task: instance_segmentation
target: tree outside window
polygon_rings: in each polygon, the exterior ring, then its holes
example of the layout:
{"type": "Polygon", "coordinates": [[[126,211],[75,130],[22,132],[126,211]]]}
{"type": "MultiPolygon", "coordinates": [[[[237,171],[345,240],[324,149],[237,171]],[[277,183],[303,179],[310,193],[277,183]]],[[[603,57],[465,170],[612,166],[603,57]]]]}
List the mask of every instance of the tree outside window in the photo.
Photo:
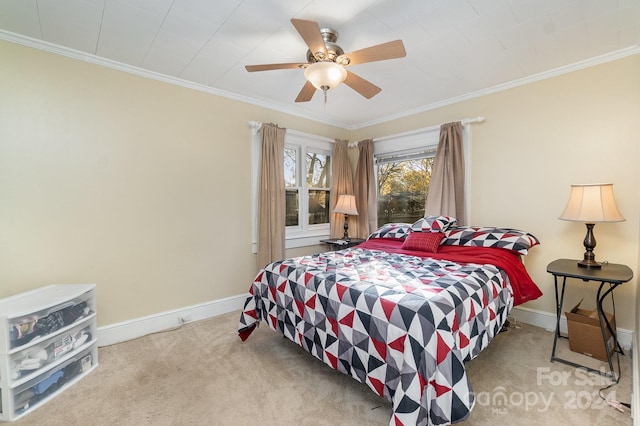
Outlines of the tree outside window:
{"type": "Polygon", "coordinates": [[[412,223],[424,216],[424,209],[434,162],[434,152],[428,152],[417,155],[411,155],[409,159],[395,159],[391,158],[378,160],[377,168],[378,188],[378,226],[396,222],[412,223]]]}
{"type": "Polygon", "coordinates": [[[323,224],[328,224],[330,219],[330,184],[331,156],[327,154],[297,147],[298,148],[285,148],[284,155],[284,170],[286,197],[286,226],[293,227],[323,224]],[[304,181],[301,180],[298,171],[302,165],[304,169],[304,181]],[[304,153],[304,165],[299,160],[304,153]],[[303,217],[306,209],[306,219],[303,217]]]}
{"type": "Polygon", "coordinates": [[[308,189],[308,222],[310,225],[315,224],[329,223],[330,219],[329,213],[330,205],[330,191],[329,172],[331,169],[331,158],[329,155],[312,152],[307,152],[306,159],[306,181],[308,189]]]}

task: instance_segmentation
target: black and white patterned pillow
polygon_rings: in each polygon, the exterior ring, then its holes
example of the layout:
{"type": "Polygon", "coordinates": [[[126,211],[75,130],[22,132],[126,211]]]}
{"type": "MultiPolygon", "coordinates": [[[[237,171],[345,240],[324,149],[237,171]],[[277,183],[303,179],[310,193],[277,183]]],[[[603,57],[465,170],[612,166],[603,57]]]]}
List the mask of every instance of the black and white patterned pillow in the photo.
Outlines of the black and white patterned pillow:
{"type": "Polygon", "coordinates": [[[443,232],[456,223],[457,219],[453,217],[447,216],[427,216],[420,219],[411,225],[412,232],[443,232]]]}
{"type": "Polygon", "coordinates": [[[501,248],[513,251],[523,255],[528,254],[528,250],[534,246],[539,244],[539,240],[530,233],[516,229],[508,228],[463,226],[457,227],[453,226],[445,232],[445,238],[442,240],[441,245],[448,245],[501,248]]]}
{"type": "Polygon", "coordinates": [[[377,238],[387,238],[404,239],[411,230],[411,224],[405,223],[389,223],[384,225],[369,235],[368,239],[377,238]]]}

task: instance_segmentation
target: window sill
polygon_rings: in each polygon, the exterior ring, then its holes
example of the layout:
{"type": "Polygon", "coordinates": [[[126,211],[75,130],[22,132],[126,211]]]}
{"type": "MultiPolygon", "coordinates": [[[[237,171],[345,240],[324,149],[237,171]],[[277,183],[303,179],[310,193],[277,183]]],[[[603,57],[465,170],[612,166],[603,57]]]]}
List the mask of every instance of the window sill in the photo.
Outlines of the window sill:
{"type": "Polygon", "coordinates": [[[322,233],[317,233],[311,234],[307,233],[303,235],[293,236],[287,237],[285,243],[285,249],[304,247],[321,244],[319,240],[329,238],[329,234],[324,232],[322,233]]]}
{"type": "MultiPolygon", "coordinates": [[[[305,233],[307,234],[286,237],[285,244],[285,249],[290,249],[295,248],[312,246],[321,244],[320,241],[322,239],[326,239],[330,237],[330,235],[326,233],[321,233],[313,234],[305,233]]],[[[252,251],[254,254],[257,253],[257,241],[252,243],[252,251]]]]}

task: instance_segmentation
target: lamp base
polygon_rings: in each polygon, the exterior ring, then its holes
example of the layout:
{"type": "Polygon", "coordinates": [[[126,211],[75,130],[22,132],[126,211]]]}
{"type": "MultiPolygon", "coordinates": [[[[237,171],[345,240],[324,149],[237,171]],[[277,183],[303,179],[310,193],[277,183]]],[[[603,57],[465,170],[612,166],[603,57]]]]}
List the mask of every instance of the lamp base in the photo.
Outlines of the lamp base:
{"type": "Polygon", "coordinates": [[[350,242],[351,240],[351,239],[348,234],[348,215],[346,214],[344,214],[344,219],[345,217],[344,224],[344,232],[343,237],[342,239],[347,242],[350,242]]]}
{"type": "Polygon", "coordinates": [[[578,262],[578,266],[583,268],[596,269],[601,269],[602,265],[601,263],[591,260],[586,260],[585,258],[585,260],[578,262]]]}
{"type": "Polygon", "coordinates": [[[603,265],[600,263],[595,261],[595,255],[593,251],[596,245],[596,241],[593,233],[594,223],[586,223],[587,232],[583,243],[585,248],[585,252],[582,261],[577,263],[579,267],[594,269],[600,269],[603,265]]]}

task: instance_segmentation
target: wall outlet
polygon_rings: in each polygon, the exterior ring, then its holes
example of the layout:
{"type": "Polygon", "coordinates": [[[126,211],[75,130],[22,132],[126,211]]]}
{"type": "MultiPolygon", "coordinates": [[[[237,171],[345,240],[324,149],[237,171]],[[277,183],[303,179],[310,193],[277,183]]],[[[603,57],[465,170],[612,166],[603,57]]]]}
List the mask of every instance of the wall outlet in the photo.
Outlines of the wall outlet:
{"type": "Polygon", "coordinates": [[[189,314],[185,314],[187,315],[179,316],[179,318],[178,318],[180,323],[184,324],[192,321],[192,316],[189,314]]]}

